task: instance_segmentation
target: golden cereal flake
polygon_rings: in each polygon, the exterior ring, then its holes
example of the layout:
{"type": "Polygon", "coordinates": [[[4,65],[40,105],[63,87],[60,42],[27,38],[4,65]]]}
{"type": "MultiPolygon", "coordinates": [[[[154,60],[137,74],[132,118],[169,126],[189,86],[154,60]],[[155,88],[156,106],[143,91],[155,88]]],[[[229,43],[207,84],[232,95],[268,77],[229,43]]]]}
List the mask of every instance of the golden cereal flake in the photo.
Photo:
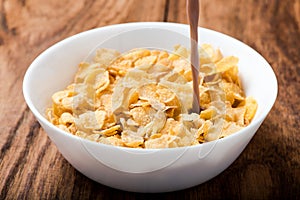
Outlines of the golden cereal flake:
{"type": "Polygon", "coordinates": [[[227,56],[229,57],[225,57],[221,59],[221,60],[216,63],[216,68],[217,72],[222,72],[226,71],[230,69],[238,64],[238,58],[233,56],[227,56]]]}
{"type": "Polygon", "coordinates": [[[180,140],[180,138],[176,136],[172,135],[168,135],[164,134],[165,135],[161,135],[161,137],[156,138],[148,140],[145,143],[145,148],[151,149],[166,148],[171,148],[178,147],[178,144],[180,140]]]}
{"type": "Polygon", "coordinates": [[[121,55],[120,54],[118,51],[111,49],[98,49],[96,52],[96,54],[94,58],[94,62],[97,63],[102,64],[106,66],[107,66],[114,60],[121,55]]]}
{"type": "Polygon", "coordinates": [[[123,131],[121,137],[122,142],[128,147],[132,147],[135,148],[143,144],[144,143],[144,139],[143,136],[141,136],[132,131],[128,130],[129,131],[123,131]]]}
{"type": "Polygon", "coordinates": [[[122,130],[121,129],[121,126],[119,125],[115,125],[111,127],[103,130],[94,130],[93,132],[98,134],[108,136],[112,136],[118,133],[118,131],[122,130]]]}
{"type": "Polygon", "coordinates": [[[245,109],[246,109],[245,114],[245,124],[248,125],[254,117],[258,107],[258,105],[256,101],[253,97],[248,97],[246,98],[245,109]]]}

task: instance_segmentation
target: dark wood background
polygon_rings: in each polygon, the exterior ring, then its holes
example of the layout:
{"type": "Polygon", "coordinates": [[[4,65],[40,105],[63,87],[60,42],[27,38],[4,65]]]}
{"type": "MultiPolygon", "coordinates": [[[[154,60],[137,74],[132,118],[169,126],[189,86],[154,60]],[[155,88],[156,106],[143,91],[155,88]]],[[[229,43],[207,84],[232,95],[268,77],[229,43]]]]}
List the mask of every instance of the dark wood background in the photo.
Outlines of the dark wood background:
{"type": "Polygon", "coordinates": [[[0,0],[0,156],[0,199],[153,199],[271,199],[300,199],[300,152],[299,148],[300,140],[299,94],[300,86],[300,0],[201,0],[201,13],[200,26],[213,29],[232,36],[250,45],[263,55],[272,66],[278,79],[279,91],[277,102],[257,133],[243,153],[228,169],[213,179],[201,185],[181,191],[162,194],[138,194],[121,191],[104,186],[89,179],[74,169],[62,156],[41,128],[24,102],[22,91],[22,83],[24,74],[30,64],[36,56],[51,45],[67,37],[86,30],[111,24],[141,21],[162,21],[187,23],[185,8],[185,0],[83,0],[0,0]]]}

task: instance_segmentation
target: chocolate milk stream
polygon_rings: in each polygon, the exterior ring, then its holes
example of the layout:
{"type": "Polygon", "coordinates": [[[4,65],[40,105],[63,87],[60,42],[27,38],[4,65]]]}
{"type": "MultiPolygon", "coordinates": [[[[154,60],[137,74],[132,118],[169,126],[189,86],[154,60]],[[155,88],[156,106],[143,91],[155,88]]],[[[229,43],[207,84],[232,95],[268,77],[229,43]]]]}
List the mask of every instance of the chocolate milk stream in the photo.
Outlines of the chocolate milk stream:
{"type": "Polygon", "coordinates": [[[199,1],[197,0],[187,0],[187,4],[186,8],[188,16],[188,20],[190,25],[190,30],[191,50],[191,66],[193,82],[193,103],[191,112],[193,113],[197,113],[199,114],[201,110],[200,108],[199,91],[199,64],[198,43],[198,30],[199,10],[199,1]]]}

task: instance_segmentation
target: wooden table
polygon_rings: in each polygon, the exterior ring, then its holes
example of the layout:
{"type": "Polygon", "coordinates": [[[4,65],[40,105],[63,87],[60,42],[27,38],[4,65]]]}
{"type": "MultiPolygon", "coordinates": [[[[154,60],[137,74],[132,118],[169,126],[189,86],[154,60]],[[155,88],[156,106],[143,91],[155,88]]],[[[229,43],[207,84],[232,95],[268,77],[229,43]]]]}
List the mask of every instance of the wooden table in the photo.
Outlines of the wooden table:
{"type": "Polygon", "coordinates": [[[300,96],[300,0],[265,0],[202,0],[200,26],[213,29],[232,36],[250,45],[263,55],[272,66],[278,79],[279,87],[279,94],[274,107],[250,143],[241,155],[228,169],[208,182],[192,188],[176,192],[161,194],[138,194],[116,190],[97,183],[89,179],[74,169],[62,156],[41,128],[24,102],[22,91],[22,83],[24,74],[30,64],[36,56],[51,45],[67,37],[86,30],[111,24],[140,21],[163,21],[183,23],[187,23],[185,8],[185,0],[96,0],[79,0],[75,1],[61,0],[0,0],[0,123],[0,199],[35,199],[39,198],[48,199],[177,199],[300,199],[300,193],[300,121],[299,112],[300,96]]]}

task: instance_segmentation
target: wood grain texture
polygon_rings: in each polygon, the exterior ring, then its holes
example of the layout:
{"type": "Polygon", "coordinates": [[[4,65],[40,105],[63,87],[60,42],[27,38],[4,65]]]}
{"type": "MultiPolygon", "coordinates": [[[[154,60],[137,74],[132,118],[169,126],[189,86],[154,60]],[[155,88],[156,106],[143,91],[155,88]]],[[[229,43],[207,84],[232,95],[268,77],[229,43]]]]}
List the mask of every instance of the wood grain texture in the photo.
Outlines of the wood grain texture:
{"type": "Polygon", "coordinates": [[[299,130],[300,126],[300,99],[299,95],[300,81],[300,0],[283,1],[273,0],[201,0],[200,19],[200,26],[216,30],[232,36],[248,44],[264,56],[272,66],[277,76],[279,87],[278,97],[274,107],[253,139],[238,159],[226,170],[218,176],[207,182],[198,186],[181,191],[163,194],[138,194],[121,191],[104,186],[87,178],[76,170],[64,159],[39,125],[24,102],[22,91],[22,82],[24,74],[30,64],[38,54],[54,43],[67,37],[86,30],[111,24],[141,21],[167,21],[181,23],[187,23],[184,0],[155,0],[151,1],[141,0],[99,0],[95,1],[87,0],[69,1],[65,0],[0,0],[0,119],[1,123],[0,128],[0,199],[157,199],[300,199],[300,152],[299,148],[300,140],[299,130]]]}

